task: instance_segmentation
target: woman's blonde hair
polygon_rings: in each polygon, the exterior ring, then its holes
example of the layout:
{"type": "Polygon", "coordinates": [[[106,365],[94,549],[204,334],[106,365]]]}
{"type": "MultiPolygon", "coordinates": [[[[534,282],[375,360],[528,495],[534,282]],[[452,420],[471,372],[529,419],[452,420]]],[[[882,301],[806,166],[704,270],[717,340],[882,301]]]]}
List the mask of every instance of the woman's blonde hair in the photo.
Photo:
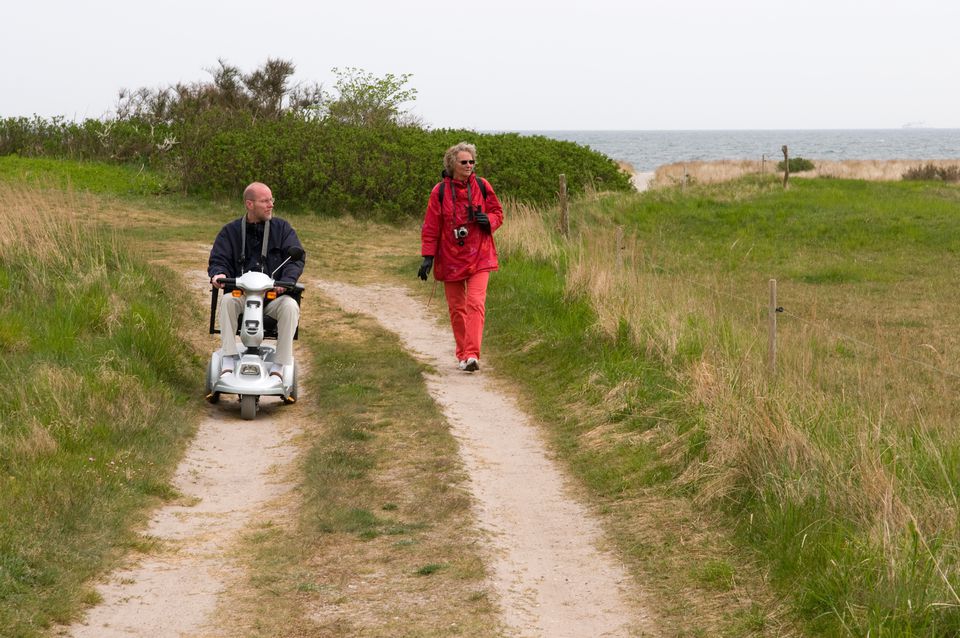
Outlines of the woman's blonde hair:
{"type": "Polygon", "coordinates": [[[457,160],[457,155],[461,152],[465,151],[470,153],[475,161],[477,156],[477,151],[475,145],[465,142],[461,142],[447,149],[443,158],[444,167],[448,175],[452,177],[454,174],[454,167],[457,160]]]}

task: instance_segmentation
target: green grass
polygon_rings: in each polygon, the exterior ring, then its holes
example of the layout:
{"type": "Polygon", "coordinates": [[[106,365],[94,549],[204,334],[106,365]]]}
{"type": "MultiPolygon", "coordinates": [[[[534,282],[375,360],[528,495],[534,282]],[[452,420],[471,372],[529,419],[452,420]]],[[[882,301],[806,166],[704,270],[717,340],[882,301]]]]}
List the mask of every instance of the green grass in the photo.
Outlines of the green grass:
{"type": "Polygon", "coordinates": [[[0,180],[34,182],[59,188],[71,187],[77,190],[100,194],[121,195],[157,195],[171,192],[172,188],[171,184],[165,177],[141,166],[119,165],[88,161],[61,160],[42,158],[21,158],[15,155],[0,156],[0,180]]]}
{"type": "Polygon", "coordinates": [[[667,419],[683,422],[691,428],[696,426],[695,416],[685,413],[674,399],[678,386],[658,366],[638,355],[630,343],[623,339],[611,342],[592,330],[594,316],[585,301],[570,301],[564,294],[562,277],[550,266],[514,257],[490,286],[486,331],[497,337],[489,341],[499,354],[499,368],[523,382],[528,394],[548,420],[554,423],[558,443],[590,486],[600,494],[609,495],[621,494],[662,480],[671,474],[669,470],[656,464],[656,450],[644,446],[624,445],[609,448],[583,449],[579,438],[587,431],[603,422],[615,423],[619,431],[640,433],[667,419]],[[573,398],[578,406],[595,415],[594,419],[584,419],[580,413],[568,413],[560,397],[573,398]],[[624,388],[614,407],[609,404],[608,390],[619,386],[624,388]]]}
{"type": "Polygon", "coordinates": [[[678,267],[694,271],[708,264],[727,272],[758,271],[801,278],[807,276],[836,284],[851,276],[855,280],[889,281],[896,274],[923,271],[940,255],[953,255],[960,246],[960,238],[955,234],[957,209],[960,204],[960,192],[954,187],[911,182],[882,183],[835,179],[831,180],[797,180],[786,193],[773,181],[748,180],[688,190],[685,195],[675,190],[654,191],[642,198],[626,199],[611,212],[615,221],[642,238],[656,238],[657,244],[677,251],[678,267]]]}
{"type": "MultiPolygon", "coordinates": [[[[120,554],[142,543],[132,529],[143,520],[145,508],[173,495],[167,483],[195,420],[198,360],[185,351],[178,336],[179,320],[191,316],[161,271],[137,261],[130,251],[108,234],[60,218],[53,228],[45,226],[54,218],[34,208],[28,233],[9,242],[0,251],[0,285],[5,303],[0,313],[4,357],[0,367],[0,384],[6,389],[0,401],[0,626],[5,636],[37,636],[53,624],[72,621],[95,596],[86,581],[113,564],[120,554]]],[[[19,233],[16,224],[4,232],[19,233]]]]}

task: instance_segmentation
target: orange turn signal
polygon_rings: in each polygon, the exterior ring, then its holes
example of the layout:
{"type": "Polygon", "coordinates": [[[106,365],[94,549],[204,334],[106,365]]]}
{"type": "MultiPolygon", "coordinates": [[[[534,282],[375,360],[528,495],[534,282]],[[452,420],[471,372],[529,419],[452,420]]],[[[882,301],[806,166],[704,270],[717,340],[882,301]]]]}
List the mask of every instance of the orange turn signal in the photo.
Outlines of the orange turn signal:
{"type": "Polygon", "coordinates": [[[240,290],[233,290],[232,292],[232,296],[234,297],[238,297],[238,298],[243,296],[243,292],[240,290]]]}
{"type": "Polygon", "coordinates": [[[276,291],[271,290],[266,292],[266,299],[271,300],[272,300],[276,299],[277,295],[276,291]]]}

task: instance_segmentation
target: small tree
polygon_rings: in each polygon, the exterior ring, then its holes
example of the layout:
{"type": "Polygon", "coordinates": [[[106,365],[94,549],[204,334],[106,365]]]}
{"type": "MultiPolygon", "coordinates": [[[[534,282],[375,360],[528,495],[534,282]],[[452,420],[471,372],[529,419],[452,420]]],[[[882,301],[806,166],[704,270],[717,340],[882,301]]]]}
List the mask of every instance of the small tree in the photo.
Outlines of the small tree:
{"type": "Polygon", "coordinates": [[[379,78],[370,73],[356,67],[349,67],[344,69],[334,68],[333,73],[338,77],[334,86],[337,93],[336,98],[327,100],[326,107],[327,116],[342,123],[360,126],[375,126],[387,123],[406,125],[420,124],[415,118],[399,107],[405,103],[414,101],[417,93],[415,88],[404,88],[412,74],[402,74],[398,77],[391,73],[379,78]]]}

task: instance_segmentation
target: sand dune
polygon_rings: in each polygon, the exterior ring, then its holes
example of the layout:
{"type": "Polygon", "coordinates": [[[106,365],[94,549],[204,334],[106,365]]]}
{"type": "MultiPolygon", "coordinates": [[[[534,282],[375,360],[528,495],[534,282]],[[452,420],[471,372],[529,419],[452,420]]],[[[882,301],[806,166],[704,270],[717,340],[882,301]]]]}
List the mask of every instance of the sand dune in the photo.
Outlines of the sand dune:
{"type": "MultiPolygon", "coordinates": [[[[764,173],[782,175],[782,171],[777,171],[777,162],[773,160],[763,162],[756,160],[718,160],[667,164],[657,168],[649,185],[652,188],[682,184],[685,174],[688,182],[701,183],[715,183],[736,179],[749,174],[759,174],[764,173]]],[[[796,173],[791,173],[791,178],[826,177],[883,181],[896,181],[902,179],[902,175],[910,169],[929,164],[946,167],[960,165],[959,160],[847,160],[837,161],[813,159],[815,170],[796,173]]]]}

